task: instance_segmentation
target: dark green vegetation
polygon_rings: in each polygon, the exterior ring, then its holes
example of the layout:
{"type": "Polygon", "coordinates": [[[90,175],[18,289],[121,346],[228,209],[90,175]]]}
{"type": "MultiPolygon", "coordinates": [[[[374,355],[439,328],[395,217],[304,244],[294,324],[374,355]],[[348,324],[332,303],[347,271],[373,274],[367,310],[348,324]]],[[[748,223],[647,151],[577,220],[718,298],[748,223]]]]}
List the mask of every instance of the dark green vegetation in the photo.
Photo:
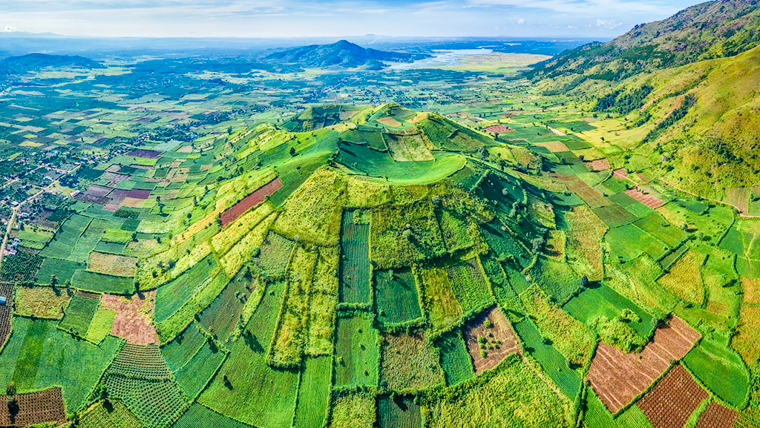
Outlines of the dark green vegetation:
{"type": "Polygon", "coordinates": [[[570,427],[649,426],[638,403],[622,403],[622,412],[610,415],[605,396],[586,383],[598,348],[620,352],[632,361],[647,361],[646,344],[672,313],[699,332],[699,340],[680,362],[710,397],[752,425],[759,416],[760,247],[758,189],[755,140],[740,129],[754,129],[755,30],[723,30],[757,13],[734,0],[716,13],[717,4],[700,5],[664,23],[641,27],[613,43],[571,52],[539,69],[535,88],[505,75],[507,64],[489,66],[373,71],[377,54],[344,44],[284,51],[257,62],[170,59],[97,65],[73,62],[22,74],[34,90],[19,90],[11,78],[0,99],[0,217],[9,218],[13,201],[21,204],[8,239],[12,250],[2,261],[2,289],[17,301],[0,312],[0,332],[11,332],[0,353],[0,382],[14,381],[21,394],[60,385],[69,417],[84,426],[362,427],[570,427]],[[693,37],[723,40],[719,53],[700,42],[672,52],[669,43],[681,40],[691,24],[693,37]],[[605,61],[575,74],[575,61],[613,45],[605,61]]]}

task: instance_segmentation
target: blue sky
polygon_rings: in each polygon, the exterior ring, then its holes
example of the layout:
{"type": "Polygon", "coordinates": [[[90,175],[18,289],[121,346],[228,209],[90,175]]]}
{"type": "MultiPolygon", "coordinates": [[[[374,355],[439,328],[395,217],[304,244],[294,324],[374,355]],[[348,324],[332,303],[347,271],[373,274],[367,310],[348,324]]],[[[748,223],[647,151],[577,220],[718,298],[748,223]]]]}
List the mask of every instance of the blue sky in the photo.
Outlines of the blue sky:
{"type": "Polygon", "coordinates": [[[68,35],[179,37],[304,37],[319,36],[334,37],[373,34],[391,36],[499,36],[522,37],[587,37],[612,38],[627,31],[636,24],[662,19],[698,2],[685,0],[443,0],[439,1],[393,0],[376,1],[316,0],[298,1],[288,0],[0,0],[0,31],[50,32],[68,35]]]}

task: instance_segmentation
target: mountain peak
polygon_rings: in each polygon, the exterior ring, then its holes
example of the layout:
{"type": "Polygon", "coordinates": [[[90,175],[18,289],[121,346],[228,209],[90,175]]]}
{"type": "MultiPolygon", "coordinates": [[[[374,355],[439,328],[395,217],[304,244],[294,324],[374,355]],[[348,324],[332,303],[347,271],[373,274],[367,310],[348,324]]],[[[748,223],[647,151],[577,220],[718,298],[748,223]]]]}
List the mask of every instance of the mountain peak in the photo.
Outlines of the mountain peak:
{"type": "Polygon", "coordinates": [[[382,61],[397,62],[406,62],[425,57],[427,55],[412,54],[397,52],[389,52],[372,49],[367,49],[346,40],[341,40],[332,44],[304,46],[270,54],[266,59],[291,64],[298,64],[304,67],[312,68],[333,67],[351,68],[365,66],[377,68],[382,66],[382,61]]]}

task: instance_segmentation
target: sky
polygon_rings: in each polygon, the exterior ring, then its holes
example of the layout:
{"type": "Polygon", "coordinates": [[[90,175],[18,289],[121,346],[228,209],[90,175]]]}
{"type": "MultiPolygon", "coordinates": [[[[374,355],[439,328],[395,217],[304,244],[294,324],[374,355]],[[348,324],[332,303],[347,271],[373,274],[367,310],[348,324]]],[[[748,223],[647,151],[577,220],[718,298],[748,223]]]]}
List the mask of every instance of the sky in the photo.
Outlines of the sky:
{"type": "Polygon", "coordinates": [[[335,37],[364,35],[442,37],[476,36],[483,37],[595,37],[601,39],[612,38],[627,31],[637,24],[663,19],[699,1],[691,0],[492,0],[385,0],[381,1],[313,0],[300,1],[290,0],[0,0],[0,30],[39,33],[47,32],[73,36],[124,37],[257,37],[267,38],[296,37],[335,37]]]}

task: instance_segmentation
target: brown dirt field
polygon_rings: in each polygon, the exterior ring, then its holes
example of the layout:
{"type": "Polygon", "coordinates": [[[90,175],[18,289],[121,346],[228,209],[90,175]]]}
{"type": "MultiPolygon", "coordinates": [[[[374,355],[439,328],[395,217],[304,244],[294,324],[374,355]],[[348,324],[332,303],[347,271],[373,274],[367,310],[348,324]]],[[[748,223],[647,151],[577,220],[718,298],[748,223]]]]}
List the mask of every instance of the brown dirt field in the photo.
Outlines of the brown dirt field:
{"type": "Polygon", "coordinates": [[[514,353],[520,353],[520,346],[517,337],[512,328],[509,322],[498,307],[494,306],[467,323],[463,328],[463,336],[469,353],[473,361],[476,374],[493,368],[508,355],[514,353]],[[488,339],[501,341],[501,343],[496,349],[486,350],[486,357],[482,357],[480,352],[481,350],[478,340],[479,335],[488,339]],[[487,328],[483,325],[487,318],[491,323],[493,327],[487,328]],[[487,337],[488,333],[493,333],[493,339],[487,337]]]}
{"type": "Polygon", "coordinates": [[[251,208],[262,202],[265,198],[281,188],[283,184],[279,176],[250,194],[234,205],[223,212],[220,216],[222,229],[228,225],[251,208]]]}
{"type": "Polygon", "coordinates": [[[568,189],[577,195],[592,208],[596,208],[611,205],[610,201],[575,175],[569,176],[555,174],[556,178],[568,187],[568,189]]]}
{"type": "Polygon", "coordinates": [[[740,212],[747,213],[749,209],[749,203],[750,189],[743,187],[741,188],[730,188],[726,190],[726,195],[724,199],[725,202],[738,208],[740,212]]]}
{"type": "Polygon", "coordinates": [[[608,159],[604,158],[606,159],[601,159],[590,161],[583,162],[591,171],[602,171],[610,169],[610,165],[608,159]]]}
{"type": "Polygon", "coordinates": [[[14,421],[10,421],[10,416],[7,405],[5,405],[7,396],[3,396],[3,404],[0,408],[0,426],[4,427],[13,426],[25,427],[34,424],[39,424],[47,422],[58,422],[62,423],[66,421],[66,414],[62,397],[62,393],[60,388],[51,388],[46,390],[32,393],[20,394],[16,395],[19,408],[19,412],[15,417],[14,421]]]}
{"type": "Polygon", "coordinates": [[[88,261],[88,270],[94,272],[115,276],[126,277],[132,277],[136,274],[137,266],[137,258],[112,254],[96,252],[94,251],[90,253],[88,261]]]}
{"type": "Polygon", "coordinates": [[[742,277],[741,282],[743,293],[743,302],[748,303],[760,303],[760,278],[750,278],[742,277]]]}
{"type": "Polygon", "coordinates": [[[677,317],[673,317],[667,325],[659,327],[655,332],[653,340],[645,346],[641,353],[634,353],[626,354],[602,341],[599,345],[588,372],[587,377],[592,387],[607,408],[613,413],[618,411],[644,390],[669,367],[671,360],[678,361],[692,348],[693,344],[701,335],[677,317]]]}
{"type": "Polygon", "coordinates": [[[493,126],[486,127],[485,130],[486,132],[494,134],[502,133],[511,131],[509,130],[511,129],[503,125],[491,125],[493,126]]]}
{"type": "Polygon", "coordinates": [[[148,199],[150,195],[151,191],[152,190],[138,189],[132,189],[127,193],[127,197],[131,198],[140,199],[148,199]]]}
{"type": "Polygon", "coordinates": [[[715,402],[711,402],[700,416],[696,428],[731,428],[739,415],[736,411],[727,408],[715,402]]]}
{"type": "Polygon", "coordinates": [[[650,208],[655,209],[665,205],[665,202],[654,196],[650,194],[643,193],[637,189],[630,189],[625,191],[625,193],[630,196],[642,203],[650,208]]]}
{"type": "Polygon", "coordinates": [[[14,289],[12,285],[8,284],[0,284],[0,296],[6,297],[7,301],[5,305],[0,305],[0,348],[4,344],[11,331],[11,324],[13,301],[13,297],[14,289]]]}
{"type": "Polygon", "coordinates": [[[395,119],[389,116],[388,117],[384,117],[376,120],[378,122],[388,126],[394,127],[398,127],[402,125],[402,123],[395,119]]]}
{"type": "Polygon", "coordinates": [[[137,149],[126,153],[126,156],[138,157],[152,159],[158,159],[162,152],[153,150],[137,149]]]}
{"type": "Polygon", "coordinates": [[[536,143],[534,145],[539,147],[543,147],[547,149],[551,152],[566,152],[570,151],[568,147],[563,143],[559,141],[550,141],[552,142],[536,143]]]}
{"type": "Polygon", "coordinates": [[[145,201],[144,199],[140,199],[127,197],[121,202],[121,207],[134,208],[141,208],[145,201]]]}
{"type": "Polygon", "coordinates": [[[112,309],[116,312],[111,331],[112,335],[126,339],[127,343],[137,345],[158,344],[158,338],[155,329],[151,324],[151,319],[155,304],[155,289],[153,291],[142,293],[142,298],[138,295],[134,295],[129,299],[116,295],[104,294],[101,300],[101,307],[112,309]]]}
{"type": "Polygon", "coordinates": [[[613,171],[613,177],[614,177],[621,180],[625,180],[629,177],[625,169],[621,168],[613,171]]]}
{"type": "Polygon", "coordinates": [[[654,428],[682,428],[702,401],[708,398],[709,394],[698,384],[694,381],[690,374],[680,365],[676,365],[667,373],[657,385],[637,402],[637,406],[641,409],[654,428]]]}

